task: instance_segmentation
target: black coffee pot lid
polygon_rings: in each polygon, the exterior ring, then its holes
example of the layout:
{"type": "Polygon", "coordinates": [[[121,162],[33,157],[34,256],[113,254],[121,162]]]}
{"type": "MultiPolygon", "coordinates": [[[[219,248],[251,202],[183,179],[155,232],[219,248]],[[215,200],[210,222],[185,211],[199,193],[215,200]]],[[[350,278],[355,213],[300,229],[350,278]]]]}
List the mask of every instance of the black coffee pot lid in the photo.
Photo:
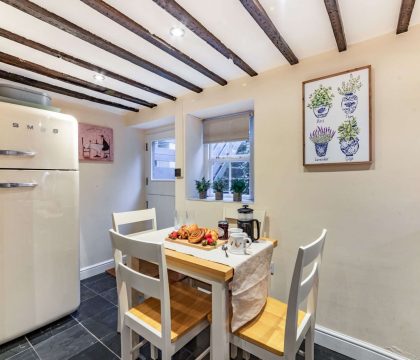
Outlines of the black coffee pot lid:
{"type": "Polygon", "coordinates": [[[248,214],[253,213],[254,210],[251,208],[249,208],[249,205],[243,205],[243,207],[238,209],[238,213],[244,214],[248,214]]]}

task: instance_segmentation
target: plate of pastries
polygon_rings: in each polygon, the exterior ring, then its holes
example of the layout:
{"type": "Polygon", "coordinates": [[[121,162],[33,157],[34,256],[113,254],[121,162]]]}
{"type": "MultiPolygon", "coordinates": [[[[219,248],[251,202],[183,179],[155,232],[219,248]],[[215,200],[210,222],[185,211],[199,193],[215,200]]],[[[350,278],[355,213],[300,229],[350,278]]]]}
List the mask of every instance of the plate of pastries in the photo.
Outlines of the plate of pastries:
{"type": "Polygon", "coordinates": [[[219,240],[219,235],[217,230],[204,227],[200,227],[196,224],[192,224],[190,225],[183,225],[177,230],[172,231],[168,236],[167,240],[183,244],[184,245],[192,245],[195,247],[198,245],[205,247],[216,247],[223,244],[225,241],[219,240]]]}

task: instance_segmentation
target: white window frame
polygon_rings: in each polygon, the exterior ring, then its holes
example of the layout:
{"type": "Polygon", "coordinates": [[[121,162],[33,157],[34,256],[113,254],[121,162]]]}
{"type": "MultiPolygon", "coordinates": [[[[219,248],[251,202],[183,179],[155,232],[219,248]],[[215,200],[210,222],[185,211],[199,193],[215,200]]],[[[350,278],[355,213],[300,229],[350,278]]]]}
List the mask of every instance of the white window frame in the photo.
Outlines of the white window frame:
{"type": "MultiPolygon", "coordinates": [[[[254,167],[253,158],[254,160],[253,151],[254,147],[253,142],[253,135],[252,133],[249,140],[250,144],[250,151],[249,155],[237,155],[229,157],[217,158],[210,159],[210,146],[213,144],[204,144],[204,171],[208,180],[209,178],[211,182],[213,181],[211,171],[212,165],[216,162],[225,162],[227,163],[249,161],[250,165],[249,194],[243,194],[242,199],[246,201],[254,201],[254,167]]],[[[233,196],[230,192],[229,194],[224,194],[224,199],[229,201],[233,200],[233,196]]],[[[211,197],[215,197],[215,193],[212,187],[210,189],[211,197]]],[[[231,166],[229,166],[229,172],[230,170],[229,178],[231,181],[231,166]]],[[[229,192],[230,190],[230,184],[229,186],[229,192]]]]}
{"type": "MultiPolygon", "coordinates": [[[[153,176],[153,170],[154,166],[153,161],[153,144],[154,142],[163,141],[172,141],[172,139],[175,143],[175,152],[176,150],[176,142],[175,137],[162,137],[164,138],[160,138],[151,140],[150,145],[150,181],[159,182],[175,182],[176,178],[175,177],[171,179],[154,179],[153,176]]],[[[175,166],[176,168],[176,163],[175,166]]]]}

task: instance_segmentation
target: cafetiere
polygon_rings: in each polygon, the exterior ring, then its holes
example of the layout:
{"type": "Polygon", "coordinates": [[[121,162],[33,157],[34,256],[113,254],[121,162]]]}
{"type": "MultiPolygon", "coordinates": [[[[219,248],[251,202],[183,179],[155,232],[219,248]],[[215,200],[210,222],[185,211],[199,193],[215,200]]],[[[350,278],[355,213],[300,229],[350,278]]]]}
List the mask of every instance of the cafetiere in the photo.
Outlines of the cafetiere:
{"type": "Polygon", "coordinates": [[[237,226],[243,230],[243,232],[247,233],[250,238],[254,241],[258,240],[260,237],[260,222],[256,219],[253,218],[253,214],[254,210],[247,205],[243,205],[243,208],[238,209],[238,213],[237,226]],[[255,236],[255,228],[256,227],[257,233],[255,236]],[[254,223],[256,225],[254,228],[254,223]]]}

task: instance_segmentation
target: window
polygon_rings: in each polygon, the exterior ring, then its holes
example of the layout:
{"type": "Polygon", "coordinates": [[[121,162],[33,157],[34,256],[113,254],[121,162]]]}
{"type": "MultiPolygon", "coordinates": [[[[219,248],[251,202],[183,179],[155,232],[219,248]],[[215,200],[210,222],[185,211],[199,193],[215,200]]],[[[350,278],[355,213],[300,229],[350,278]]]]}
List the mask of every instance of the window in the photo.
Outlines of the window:
{"type": "Polygon", "coordinates": [[[242,140],[244,141],[223,142],[211,144],[208,145],[208,157],[209,177],[213,183],[213,181],[222,179],[225,185],[224,192],[226,194],[231,194],[230,188],[233,179],[244,179],[247,185],[246,189],[243,194],[244,195],[249,197],[251,194],[250,187],[251,149],[249,140],[242,140]]]}
{"type": "MultiPolygon", "coordinates": [[[[243,179],[246,183],[246,188],[243,194],[243,199],[248,200],[253,199],[253,115],[249,112],[204,120],[203,125],[204,141],[204,171],[207,177],[211,182],[222,179],[225,185],[223,191],[227,199],[233,195],[230,189],[233,179],[243,179]]],[[[210,189],[210,194],[214,194],[212,189],[210,189]]]]}
{"type": "Polygon", "coordinates": [[[156,140],[152,142],[151,156],[152,168],[152,180],[161,181],[170,181],[175,180],[175,176],[174,172],[175,166],[175,139],[165,139],[163,140],[156,140]]]}

